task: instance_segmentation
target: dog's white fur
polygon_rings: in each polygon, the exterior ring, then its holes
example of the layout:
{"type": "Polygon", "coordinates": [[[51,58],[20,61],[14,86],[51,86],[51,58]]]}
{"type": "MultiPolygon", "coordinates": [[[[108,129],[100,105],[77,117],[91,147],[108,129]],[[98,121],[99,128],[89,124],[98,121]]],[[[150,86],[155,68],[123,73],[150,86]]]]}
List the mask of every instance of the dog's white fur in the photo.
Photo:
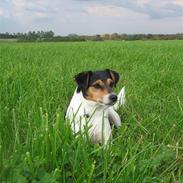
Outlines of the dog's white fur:
{"type": "Polygon", "coordinates": [[[92,101],[84,98],[81,91],[78,94],[76,89],[72,98],[66,113],[66,119],[70,120],[71,126],[71,127],[74,133],[83,132],[85,131],[86,127],[88,127],[88,135],[92,143],[98,143],[107,144],[108,141],[111,135],[111,131],[112,131],[110,124],[110,123],[114,123],[115,127],[120,127],[121,125],[121,121],[119,116],[115,110],[116,110],[125,103],[125,88],[123,87],[119,93],[118,95],[118,99],[115,105],[114,106],[110,106],[92,101]]]}

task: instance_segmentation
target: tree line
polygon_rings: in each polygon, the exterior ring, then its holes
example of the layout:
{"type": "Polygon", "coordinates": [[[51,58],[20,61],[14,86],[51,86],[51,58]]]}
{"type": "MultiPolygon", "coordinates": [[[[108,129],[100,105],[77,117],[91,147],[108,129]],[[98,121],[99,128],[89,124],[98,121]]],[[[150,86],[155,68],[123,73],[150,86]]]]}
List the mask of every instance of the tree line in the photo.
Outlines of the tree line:
{"type": "Polygon", "coordinates": [[[52,31],[30,31],[26,33],[17,32],[19,33],[10,33],[8,32],[4,33],[0,33],[0,39],[16,39],[16,41],[24,42],[35,41],[41,42],[42,41],[55,41],[53,42],[60,41],[89,41],[87,40],[96,41],[115,40],[120,40],[118,41],[125,40],[129,40],[127,41],[134,40],[183,40],[183,33],[171,34],[121,34],[117,33],[109,34],[105,34],[99,35],[101,34],[95,35],[84,35],[70,34],[66,36],[54,35],[56,34],[52,31]]]}

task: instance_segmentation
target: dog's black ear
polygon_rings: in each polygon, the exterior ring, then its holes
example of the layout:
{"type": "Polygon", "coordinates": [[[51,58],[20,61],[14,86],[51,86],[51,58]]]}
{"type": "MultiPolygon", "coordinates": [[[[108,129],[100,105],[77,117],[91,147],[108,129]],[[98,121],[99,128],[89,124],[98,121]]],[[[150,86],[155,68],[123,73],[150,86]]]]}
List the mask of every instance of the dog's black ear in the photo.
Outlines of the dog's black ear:
{"type": "Polygon", "coordinates": [[[92,74],[92,71],[84,71],[86,72],[82,72],[78,74],[74,77],[76,82],[78,86],[78,91],[77,89],[78,92],[82,90],[83,92],[86,88],[87,90],[87,88],[89,84],[90,78],[92,74]]]}
{"type": "Polygon", "coordinates": [[[118,82],[120,77],[118,73],[115,71],[108,69],[105,70],[109,73],[109,74],[112,80],[114,81],[115,85],[114,84],[115,88],[117,83],[118,82]]]}

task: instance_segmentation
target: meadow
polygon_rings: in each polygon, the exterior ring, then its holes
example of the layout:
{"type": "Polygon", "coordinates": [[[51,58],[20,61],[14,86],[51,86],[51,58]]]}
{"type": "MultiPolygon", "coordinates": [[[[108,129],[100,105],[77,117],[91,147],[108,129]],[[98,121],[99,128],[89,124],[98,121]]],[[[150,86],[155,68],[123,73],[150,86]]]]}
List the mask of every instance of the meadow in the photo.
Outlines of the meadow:
{"type": "Polygon", "coordinates": [[[183,182],[183,41],[142,41],[120,42],[108,41],[104,42],[46,43],[0,43],[0,182],[63,182],[73,182],[134,183],[156,183],[161,182],[170,183],[174,182],[179,183],[183,182]],[[64,120],[64,114],[76,86],[73,78],[75,74],[87,70],[97,70],[109,68],[120,72],[121,78],[114,91],[118,92],[122,86],[126,87],[127,104],[118,111],[122,119],[123,123],[120,129],[113,129],[113,138],[107,149],[97,144],[93,145],[83,140],[81,136],[76,138],[71,132],[68,122],[64,120]]]}

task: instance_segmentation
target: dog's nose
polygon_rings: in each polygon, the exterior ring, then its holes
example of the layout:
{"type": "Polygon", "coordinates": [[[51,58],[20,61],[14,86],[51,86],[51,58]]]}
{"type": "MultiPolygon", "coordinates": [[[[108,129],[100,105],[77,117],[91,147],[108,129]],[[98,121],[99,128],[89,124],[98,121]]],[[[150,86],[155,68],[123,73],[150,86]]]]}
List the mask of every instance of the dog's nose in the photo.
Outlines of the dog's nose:
{"type": "Polygon", "coordinates": [[[116,102],[117,100],[117,95],[113,94],[112,93],[109,97],[109,98],[112,102],[116,102]]]}

